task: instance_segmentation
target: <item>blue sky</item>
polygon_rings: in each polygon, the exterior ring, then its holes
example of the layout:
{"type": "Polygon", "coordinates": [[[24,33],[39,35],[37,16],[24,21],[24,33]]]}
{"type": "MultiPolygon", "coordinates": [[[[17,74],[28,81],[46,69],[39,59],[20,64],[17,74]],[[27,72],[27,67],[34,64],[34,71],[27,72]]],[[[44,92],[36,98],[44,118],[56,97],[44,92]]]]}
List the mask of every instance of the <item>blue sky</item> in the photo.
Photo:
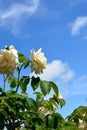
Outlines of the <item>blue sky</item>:
{"type": "Polygon", "coordinates": [[[51,80],[55,82],[59,86],[61,94],[65,98],[66,102],[66,105],[60,111],[64,117],[71,113],[74,109],[75,108],[80,105],[87,105],[87,59],[86,61],[87,53],[87,0],[33,0],[0,0],[0,49],[4,48],[5,45],[14,45],[16,49],[20,52],[25,54],[28,58],[30,54],[30,50],[34,48],[36,52],[40,47],[41,47],[47,58],[48,62],[47,69],[46,69],[41,77],[44,79],[51,80]]]}

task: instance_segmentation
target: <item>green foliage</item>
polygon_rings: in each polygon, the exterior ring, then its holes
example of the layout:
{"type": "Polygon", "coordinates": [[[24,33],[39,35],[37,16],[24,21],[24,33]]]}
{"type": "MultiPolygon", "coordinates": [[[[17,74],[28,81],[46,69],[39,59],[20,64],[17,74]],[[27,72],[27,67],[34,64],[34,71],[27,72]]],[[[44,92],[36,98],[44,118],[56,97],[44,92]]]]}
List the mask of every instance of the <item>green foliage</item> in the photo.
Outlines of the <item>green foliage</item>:
{"type": "Polygon", "coordinates": [[[46,116],[45,119],[46,124],[48,128],[55,129],[56,129],[60,127],[60,123],[61,125],[64,121],[63,117],[58,113],[52,113],[54,114],[48,115],[46,116]]]}
{"type": "Polygon", "coordinates": [[[40,81],[40,88],[43,95],[46,96],[48,93],[49,95],[49,93],[51,89],[50,82],[46,81],[40,81]]]}
{"type": "Polygon", "coordinates": [[[15,88],[17,86],[18,82],[17,78],[13,76],[9,76],[8,81],[9,84],[11,88],[15,88]]]}
{"type": "Polygon", "coordinates": [[[71,115],[70,114],[67,118],[69,122],[73,122],[78,128],[80,124],[84,126],[84,128],[87,127],[87,106],[80,106],[74,110],[71,115]],[[81,120],[82,123],[80,123],[81,120]]]}
{"type": "Polygon", "coordinates": [[[40,78],[38,77],[34,78],[36,77],[32,76],[31,83],[32,89],[35,91],[39,86],[40,82],[40,78]]]}
{"type": "Polygon", "coordinates": [[[80,129],[76,127],[73,123],[68,122],[64,122],[63,125],[62,123],[58,129],[59,130],[80,130],[80,129]]]}
{"type": "Polygon", "coordinates": [[[54,82],[50,81],[50,85],[53,89],[56,95],[58,95],[59,92],[58,87],[54,82]]]}
{"type": "MultiPolygon", "coordinates": [[[[59,107],[61,108],[65,105],[65,101],[64,99],[59,97],[59,91],[58,87],[55,83],[51,81],[41,80],[40,77],[36,77],[28,75],[29,76],[23,75],[22,77],[21,70],[23,73],[23,69],[29,69],[30,64],[30,60],[27,57],[20,53],[18,53],[19,65],[16,70],[16,75],[5,75],[4,78],[4,87],[0,87],[0,130],[2,130],[6,127],[7,130],[79,130],[79,119],[83,120],[84,123],[87,124],[87,107],[83,106],[78,107],[71,115],[67,117],[67,120],[64,119],[57,111],[59,107]],[[29,97],[29,93],[31,93],[30,89],[34,92],[32,95],[32,97],[29,97]],[[10,89],[8,91],[7,87],[9,84],[10,89]],[[45,97],[49,95],[51,95],[48,99],[45,97]],[[36,95],[36,99],[34,96],[33,98],[33,94],[36,95]]],[[[86,128],[86,124],[85,127],[83,128],[86,128]]]]}
{"type": "Polygon", "coordinates": [[[22,76],[22,78],[20,80],[20,87],[22,91],[22,93],[26,93],[27,87],[29,83],[30,79],[30,77],[28,76],[22,76]]]}
{"type": "Polygon", "coordinates": [[[36,102],[31,98],[26,97],[25,99],[27,108],[29,109],[27,110],[31,109],[29,110],[33,109],[34,111],[34,107],[36,110],[37,105],[36,107],[36,102]]]}
{"type": "Polygon", "coordinates": [[[18,53],[19,61],[21,63],[23,63],[26,59],[26,58],[22,53],[18,53]]]}
{"type": "Polygon", "coordinates": [[[65,104],[66,103],[64,99],[60,98],[62,99],[58,99],[57,101],[59,105],[60,104],[61,109],[65,104]]]}

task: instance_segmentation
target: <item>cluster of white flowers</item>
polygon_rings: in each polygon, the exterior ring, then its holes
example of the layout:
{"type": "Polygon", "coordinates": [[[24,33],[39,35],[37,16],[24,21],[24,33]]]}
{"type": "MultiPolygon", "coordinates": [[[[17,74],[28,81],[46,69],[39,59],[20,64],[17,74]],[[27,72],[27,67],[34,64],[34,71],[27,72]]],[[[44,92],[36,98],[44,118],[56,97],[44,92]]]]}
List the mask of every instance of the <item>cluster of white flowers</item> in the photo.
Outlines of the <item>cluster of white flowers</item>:
{"type": "Polygon", "coordinates": [[[0,73],[3,74],[12,74],[13,73],[15,68],[19,65],[18,56],[17,50],[12,46],[10,46],[6,49],[7,48],[0,50],[0,73]]]}
{"type": "MultiPolygon", "coordinates": [[[[14,46],[10,45],[12,46],[7,47],[4,49],[0,50],[0,73],[3,74],[12,74],[19,64],[18,57],[18,53],[16,49],[15,50],[14,46]]],[[[46,56],[45,58],[44,53],[41,52],[41,48],[36,52],[33,50],[30,51],[31,55],[30,56],[31,64],[31,68],[32,72],[35,72],[37,74],[41,74],[46,67],[47,61],[46,56]]]]}
{"type": "MultiPolygon", "coordinates": [[[[86,130],[85,127],[87,128],[87,124],[81,119],[79,119],[79,128],[83,130],[86,130]]],[[[84,119],[86,114],[86,113],[85,112],[82,116],[84,119]]]]}
{"type": "Polygon", "coordinates": [[[53,105],[53,109],[51,110],[52,109],[49,110],[48,108],[42,107],[39,108],[38,113],[40,117],[45,116],[49,114],[53,114],[57,109],[57,105],[53,105]]]}
{"type": "Polygon", "coordinates": [[[83,120],[79,119],[79,128],[84,129],[84,127],[83,120]]]}
{"type": "Polygon", "coordinates": [[[43,73],[43,69],[45,69],[46,68],[47,60],[45,56],[44,57],[44,53],[41,52],[41,48],[36,52],[33,50],[32,49],[30,53],[31,53],[30,59],[31,61],[31,66],[32,72],[36,72],[34,73],[39,74],[43,73]]]}

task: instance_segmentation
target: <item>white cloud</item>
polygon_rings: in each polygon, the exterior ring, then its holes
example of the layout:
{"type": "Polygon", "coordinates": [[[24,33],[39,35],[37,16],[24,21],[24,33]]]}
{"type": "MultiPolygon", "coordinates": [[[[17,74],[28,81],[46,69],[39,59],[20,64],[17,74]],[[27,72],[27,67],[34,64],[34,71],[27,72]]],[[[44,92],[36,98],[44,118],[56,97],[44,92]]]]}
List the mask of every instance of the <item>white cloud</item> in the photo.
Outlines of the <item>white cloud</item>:
{"type": "Polygon", "coordinates": [[[74,96],[81,95],[87,95],[87,75],[84,75],[80,77],[75,80],[74,78],[72,81],[72,83],[68,84],[62,88],[62,92],[64,97],[74,96]]]}
{"type": "Polygon", "coordinates": [[[11,30],[14,34],[16,31],[19,33],[18,30],[19,32],[18,28],[19,24],[20,24],[24,21],[22,20],[26,20],[26,18],[28,18],[34,14],[35,14],[36,10],[37,11],[39,3],[39,0],[26,0],[25,3],[20,2],[22,3],[15,3],[11,4],[8,8],[4,7],[7,9],[2,10],[4,9],[0,9],[0,26],[2,26],[9,29],[13,29],[11,30]]]}
{"type": "Polygon", "coordinates": [[[80,31],[83,27],[87,26],[87,16],[83,16],[85,17],[77,17],[77,18],[71,25],[71,31],[72,35],[76,35],[80,33],[80,31]]]}
{"type": "Polygon", "coordinates": [[[60,60],[53,60],[52,62],[48,64],[46,69],[44,70],[42,75],[41,76],[42,79],[49,80],[60,80],[64,83],[68,82],[69,81],[73,78],[74,74],[74,71],[70,69],[67,63],[64,63],[60,60]]]}
{"type": "MultiPolygon", "coordinates": [[[[81,89],[85,90],[86,89],[87,90],[87,75],[84,75],[78,78],[78,79],[74,81],[74,85],[75,89],[77,87],[80,91],[81,89]],[[84,87],[85,89],[83,89],[84,87]]],[[[87,91],[86,91],[86,92],[87,92],[87,91]]]]}

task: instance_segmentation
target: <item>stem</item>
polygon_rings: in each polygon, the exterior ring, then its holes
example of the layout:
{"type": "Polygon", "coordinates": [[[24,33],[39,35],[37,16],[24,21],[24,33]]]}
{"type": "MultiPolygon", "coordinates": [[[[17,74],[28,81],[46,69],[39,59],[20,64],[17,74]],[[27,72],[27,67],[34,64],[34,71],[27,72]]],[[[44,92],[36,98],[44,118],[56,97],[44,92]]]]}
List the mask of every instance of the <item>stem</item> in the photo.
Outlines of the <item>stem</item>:
{"type": "Polygon", "coordinates": [[[18,67],[18,84],[16,90],[17,93],[20,83],[20,72],[24,64],[24,62],[20,67],[19,69],[18,67]]]}
{"type": "Polygon", "coordinates": [[[18,84],[16,90],[17,93],[19,86],[20,82],[19,84],[20,78],[20,70],[19,68],[18,75],[18,84]]]}
{"type": "Polygon", "coordinates": [[[6,81],[8,77],[8,75],[4,76],[6,75],[3,75],[4,79],[3,90],[5,92],[6,85],[6,81]]]}

